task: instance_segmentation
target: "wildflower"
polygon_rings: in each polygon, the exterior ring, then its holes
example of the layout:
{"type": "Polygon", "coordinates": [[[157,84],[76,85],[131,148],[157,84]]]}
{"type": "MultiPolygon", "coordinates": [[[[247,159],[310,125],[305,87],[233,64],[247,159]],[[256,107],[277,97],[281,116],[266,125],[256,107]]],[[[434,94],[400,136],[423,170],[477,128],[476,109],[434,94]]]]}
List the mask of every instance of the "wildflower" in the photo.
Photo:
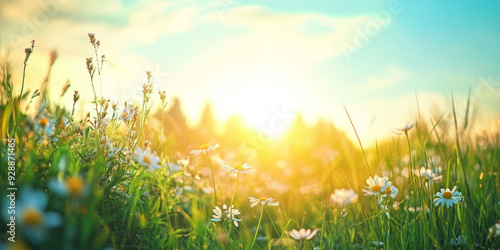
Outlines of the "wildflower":
{"type": "Polygon", "coordinates": [[[321,191],[322,185],[317,182],[313,182],[310,184],[305,184],[301,186],[299,190],[301,194],[309,194],[318,195],[321,191]]]}
{"type": "Polygon", "coordinates": [[[250,165],[246,163],[242,165],[240,164],[232,166],[222,165],[223,170],[230,173],[230,175],[236,175],[242,173],[247,174],[251,174],[256,171],[254,170],[256,169],[249,169],[250,167],[250,165]]]}
{"type": "Polygon", "coordinates": [[[126,122],[130,121],[135,115],[135,109],[131,107],[125,107],[123,110],[122,114],[120,115],[120,119],[126,122]]]}
{"type": "Polygon", "coordinates": [[[92,45],[94,45],[96,42],[95,34],[93,33],[88,33],[89,38],[92,45]]]}
{"type": "Polygon", "coordinates": [[[371,244],[375,246],[383,246],[383,242],[372,241],[371,244]]]}
{"type": "Polygon", "coordinates": [[[387,197],[387,196],[394,199],[397,195],[398,194],[398,190],[397,188],[393,186],[390,186],[386,188],[384,192],[385,194],[382,196],[387,197]]]}
{"type": "Polygon", "coordinates": [[[70,125],[71,125],[71,121],[65,117],[64,116],[60,122],[59,120],[58,128],[60,129],[64,129],[70,125]]]}
{"type": "Polygon", "coordinates": [[[105,118],[100,121],[100,126],[102,130],[105,130],[108,126],[111,121],[111,119],[109,118],[105,118]]]}
{"type": "Polygon", "coordinates": [[[450,244],[453,246],[457,246],[466,245],[467,243],[467,237],[463,236],[458,236],[457,238],[453,239],[453,237],[450,241],[450,244]]]}
{"type": "Polygon", "coordinates": [[[75,104],[80,98],[79,91],[74,91],[73,100],[75,104]]]}
{"type": "Polygon", "coordinates": [[[35,46],[34,44],[35,40],[32,40],[31,43],[32,43],[31,48],[25,48],[25,52],[26,56],[24,62],[24,64],[26,64],[30,56],[33,52],[35,46]]]}
{"type": "Polygon", "coordinates": [[[86,66],[87,70],[91,76],[92,78],[95,71],[95,69],[93,65],[92,60],[93,59],[91,56],[90,58],[86,58],[86,66]]]}
{"type": "Polygon", "coordinates": [[[63,179],[61,178],[52,180],[48,182],[49,189],[62,196],[70,196],[74,198],[78,198],[87,195],[89,191],[88,187],[82,178],[78,176],[74,176],[67,178],[63,179]]]}
{"type": "Polygon", "coordinates": [[[493,227],[489,228],[490,235],[491,234],[497,236],[497,237],[500,236],[500,219],[493,227]]]}
{"type": "Polygon", "coordinates": [[[293,238],[300,241],[306,240],[310,240],[311,239],[316,235],[319,230],[320,229],[316,229],[312,231],[309,229],[306,230],[302,228],[298,231],[294,229],[288,233],[293,238]]]}
{"type": "MultiPolygon", "coordinates": [[[[46,212],[45,210],[48,204],[48,197],[46,193],[42,191],[29,188],[21,189],[19,196],[19,203],[16,199],[16,224],[19,228],[15,231],[20,232],[26,235],[26,238],[35,243],[38,243],[44,240],[48,232],[48,229],[56,227],[62,224],[61,216],[55,212],[46,212]]],[[[4,206],[6,212],[9,205],[9,201],[5,201],[4,206]]],[[[6,217],[9,214],[4,213],[6,217]]]]}
{"type": "Polygon", "coordinates": [[[49,125],[49,121],[48,118],[44,117],[42,117],[38,122],[40,126],[45,127],[47,127],[49,125]]]}
{"type": "Polygon", "coordinates": [[[222,211],[217,205],[213,210],[214,214],[212,219],[210,220],[215,221],[220,221],[226,218],[231,219],[236,227],[238,227],[238,222],[242,220],[235,217],[241,213],[238,209],[234,209],[234,205],[232,205],[229,209],[224,203],[222,211]]]}
{"type": "Polygon", "coordinates": [[[257,229],[256,227],[254,238],[251,247],[253,250],[253,247],[257,238],[258,233],[264,210],[265,210],[265,205],[272,206],[278,206],[279,204],[279,202],[274,201],[274,199],[270,197],[268,198],[263,197],[259,198],[249,197],[249,199],[251,203],[251,207],[253,207],[260,203],[262,206],[258,224],[257,225],[257,229]]]}
{"type": "MultiPolygon", "coordinates": [[[[202,191],[203,193],[211,195],[214,194],[214,189],[210,187],[206,186],[202,188],[202,191]]],[[[195,179],[197,179],[196,176],[195,179]]],[[[198,178],[198,175],[197,176],[198,178]]]]}
{"type": "Polygon", "coordinates": [[[435,196],[439,197],[435,199],[434,198],[434,202],[435,206],[437,206],[441,203],[442,208],[446,203],[446,207],[450,207],[459,202],[463,199],[460,192],[456,191],[457,187],[455,185],[454,188],[451,190],[447,188],[446,190],[441,188],[441,192],[438,192],[435,196]]]}
{"type": "Polygon", "coordinates": [[[166,91],[163,91],[159,90],[159,92],[158,92],[160,96],[160,98],[163,104],[164,101],[165,103],[166,97],[166,91]]]}
{"type": "Polygon", "coordinates": [[[108,138],[107,139],[105,135],[103,135],[102,137],[101,135],[100,143],[103,148],[113,147],[112,146],[112,142],[111,144],[112,140],[108,138]]]}
{"type": "Polygon", "coordinates": [[[143,151],[139,146],[136,150],[137,158],[135,159],[139,162],[138,163],[146,167],[151,171],[161,168],[160,161],[159,157],[148,148],[147,149],[143,151]]]}
{"type": "Polygon", "coordinates": [[[107,155],[107,157],[111,158],[118,154],[121,150],[121,148],[119,147],[111,147],[110,146],[109,151],[106,151],[107,155]]]}
{"type": "Polygon", "coordinates": [[[410,129],[414,127],[415,122],[409,122],[405,124],[397,127],[392,131],[396,134],[407,134],[410,129]]]}
{"type": "Polygon", "coordinates": [[[167,174],[169,175],[179,172],[183,170],[183,167],[180,165],[173,163],[167,163],[163,166],[166,168],[167,168],[167,174]]]}
{"type": "Polygon", "coordinates": [[[273,201],[275,200],[271,197],[268,198],[264,197],[259,198],[249,197],[250,203],[251,203],[251,207],[253,207],[259,203],[264,206],[266,205],[271,206],[278,206],[279,204],[279,202],[273,201]]]}
{"type": "Polygon", "coordinates": [[[157,93],[159,93],[161,102],[162,104],[162,109],[165,109],[168,102],[166,100],[166,93],[165,91],[161,91],[161,90],[157,93]]]}
{"type": "Polygon", "coordinates": [[[180,159],[177,161],[177,165],[178,163],[181,167],[186,168],[189,164],[189,158],[185,158],[187,159],[180,159]]]}
{"type": "Polygon", "coordinates": [[[55,128],[55,121],[53,120],[49,120],[49,118],[45,117],[42,116],[42,117],[38,119],[35,125],[35,132],[36,130],[39,134],[43,134],[47,136],[51,136],[54,134],[55,128]]]}
{"type": "Polygon", "coordinates": [[[145,149],[151,146],[152,145],[151,141],[147,140],[145,140],[143,144],[143,148],[145,149]]]}
{"type": "Polygon", "coordinates": [[[353,189],[348,189],[350,190],[344,189],[337,189],[333,191],[335,192],[331,194],[330,199],[331,202],[340,206],[344,206],[353,203],[357,202],[358,196],[354,191],[353,189]]]}
{"type": "Polygon", "coordinates": [[[425,178],[430,181],[437,181],[442,179],[442,175],[439,175],[440,171],[441,168],[440,168],[436,171],[431,170],[433,169],[428,169],[424,167],[420,167],[422,168],[415,170],[415,173],[421,177],[425,178]]]}
{"type": "Polygon", "coordinates": [[[209,151],[214,150],[220,146],[217,144],[211,146],[208,144],[204,144],[202,145],[201,145],[199,150],[193,150],[189,153],[192,154],[198,155],[202,153],[207,153],[209,151]]]}
{"type": "Polygon", "coordinates": [[[378,177],[376,174],[374,178],[370,177],[369,178],[366,182],[367,182],[368,186],[365,186],[366,189],[364,189],[365,195],[377,195],[381,192],[384,192],[387,188],[391,186],[392,184],[389,180],[388,182],[388,177],[378,177]]]}

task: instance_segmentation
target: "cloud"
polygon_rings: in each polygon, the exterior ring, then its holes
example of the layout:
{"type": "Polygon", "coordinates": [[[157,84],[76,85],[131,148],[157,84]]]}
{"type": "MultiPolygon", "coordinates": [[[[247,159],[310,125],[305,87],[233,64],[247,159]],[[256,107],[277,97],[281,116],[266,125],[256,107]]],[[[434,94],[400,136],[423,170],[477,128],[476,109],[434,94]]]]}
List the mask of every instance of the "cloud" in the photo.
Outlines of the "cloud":
{"type": "Polygon", "coordinates": [[[270,45],[274,51],[278,51],[284,54],[290,54],[298,56],[307,62],[312,61],[307,59],[317,60],[339,55],[342,53],[340,43],[351,40],[354,36],[356,27],[366,23],[373,18],[367,15],[345,16],[339,17],[310,12],[300,13],[286,13],[273,10],[260,6],[237,6],[225,13],[225,17],[222,21],[217,15],[208,15],[204,16],[204,20],[214,22],[223,27],[227,27],[232,28],[236,27],[242,28],[248,31],[248,35],[241,38],[239,42],[265,43],[270,45]]]}
{"type": "Polygon", "coordinates": [[[387,67],[384,72],[378,73],[375,75],[371,76],[366,79],[365,84],[360,87],[364,90],[369,91],[382,89],[390,87],[402,82],[407,79],[412,75],[405,70],[397,66],[392,65],[387,67]]]}

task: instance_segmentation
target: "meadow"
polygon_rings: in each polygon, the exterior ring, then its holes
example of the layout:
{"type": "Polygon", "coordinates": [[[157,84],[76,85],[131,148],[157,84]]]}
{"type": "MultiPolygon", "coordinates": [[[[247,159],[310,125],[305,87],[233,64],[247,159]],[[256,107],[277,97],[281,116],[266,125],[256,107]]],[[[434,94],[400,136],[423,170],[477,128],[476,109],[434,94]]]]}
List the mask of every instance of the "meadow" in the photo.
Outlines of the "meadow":
{"type": "MultiPolygon", "coordinates": [[[[445,112],[436,114],[416,113],[413,120],[395,129],[394,133],[371,146],[364,146],[362,137],[351,140],[347,133],[356,134],[356,121],[352,121],[347,108],[345,118],[351,121],[352,131],[341,131],[328,121],[319,121],[312,127],[298,115],[285,132],[273,139],[266,138],[262,132],[248,127],[236,115],[224,123],[216,121],[208,105],[199,124],[194,127],[187,126],[178,99],[171,100],[167,91],[156,88],[150,71],[145,73],[141,103],[119,102],[107,99],[97,91],[106,60],[99,50],[100,43],[93,34],[89,34],[90,44],[96,53],[85,60],[93,95],[92,110],[78,113],[81,97],[78,91],[70,92],[69,84],[53,96],[73,95],[73,106],[66,107],[49,98],[49,76],[35,91],[24,89],[24,76],[20,82],[13,82],[8,60],[2,60],[0,113],[2,144],[0,176],[1,238],[0,249],[496,249],[500,248],[500,130],[479,131],[474,129],[468,104],[459,117],[453,103],[445,112]],[[12,205],[11,192],[15,193],[15,208],[8,208],[12,205]],[[12,220],[15,225],[15,234],[10,233],[12,220]]],[[[29,65],[29,58],[37,55],[34,45],[25,50],[24,73],[40,65],[29,65]]],[[[53,52],[49,65],[49,73],[58,56],[53,52]]]]}

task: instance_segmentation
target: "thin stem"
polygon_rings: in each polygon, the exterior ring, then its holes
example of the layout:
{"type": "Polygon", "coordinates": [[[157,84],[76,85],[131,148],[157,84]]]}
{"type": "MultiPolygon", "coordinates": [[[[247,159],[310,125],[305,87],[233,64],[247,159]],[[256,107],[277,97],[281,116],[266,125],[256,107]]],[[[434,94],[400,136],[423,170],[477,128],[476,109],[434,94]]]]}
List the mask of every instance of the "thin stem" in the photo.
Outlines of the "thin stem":
{"type": "Polygon", "coordinates": [[[233,203],[234,199],[238,184],[239,172],[236,177],[235,185],[231,201],[231,205],[233,205],[233,203]]]}
{"type": "Polygon", "coordinates": [[[256,239],[256,238],[258,234],[258,232],[260,225],[263,215],[263,214],[265,207],[266,206],[262,206],[260,217],[258,223],[255,234],[252,244],[251,248],[252,250],[255,243],[256,239]]]}
{"type": "MultiPolygon", "coordinates": [[[[415,190],[416,193],[418,191],[415,189],[414,172],[413,173],[414,169],[412,158],[412,155],[411,146],[408,133],[409,132],[405,131],[405,134],[408,146],[409,154],[410,168],[409,172],[410,180],[410,194],[409,194],[411,197],[411,190],[415,190]]],[[[415,229],[415,223],[413,223],[412,226],[412,231],[416,230],[415,229]]],[[[408,222],[410,222],[410,217],[408,217],[408,222]]],[[[411,236],[414,237],[414,235],[411,236]]],[[[416,195],[418,195],[417,193],[416,195]]]]}
{"type": "Polygon", "coordinates": [[[25,82],[25,76],[27,64],[27,61],[25,61],[23,71],[22,86],[20,96],[22,98],[25,82]]]}
{"type": "Polygon", "coordinates": [[[163,150],[163,144],[164,128],[164,115],[165,111],[162,107],[162,112],[161,127],[160,142],[160,146],[163,150]]]}
{"type": "MultiPolygon", "coordinates": [[[[19,108],[21,107],[20,103],[21,103],[24,87],[25,79],[25,74],[27,65],[27,61],[28,59],[27,57],[24,63],[23,73],[22,84],[21,92],[19,98],[19,108]]],[[[16,118],[15,122],[16,126],[15,126],[13,138],[15,138],[17,133],[17,129],[20,122],[19,119],[20,119],[19,114],[20,111],[16,109],[16,107],[15,103],[13,103],[14,105],[15,114],[16,118]]]]}
{"type": "Polygon", "coordinates": [[[359,143],[361,149],[363,154],[368,171],[370,176],[372,175],[371,172],[367,158],[363,147],[360,139],[354,125],[350,116],[344,104],[344,108],[347,115],[352,126],[359,143]]]}
{"type": "Polygon", "coordinates": [[[32,40],[31,43],[31,49],[29,48],[25,49],[26,55],[26,57],[24,61],[23,76],[22,82],[22,86],[21,91],[20,98],[22,98],[24,88],[25,78],[25,74],[28,60],[30,56],[34,49],[35,45],[34,46],[35,40],[32,40]]]}
{"type": "Polygon", "coordinates": [[[238,181],[239,175],[239,173],[238,172],[236,177],[235,184],[235,185],[231,201],[230,206],[230,226],[228,236],[230,236],[232,230],[233,222],[232,223],[233,215],[233,211],[232,206],[233,208],[233,203],[235,195],[237,188],[238,181]]]}
{"type": "Polygon", "coordinates": [[[213,169],[210,158],[208,152],[205,152],[205,154],[206,154],[210,169],[211,170],[212,180],[214,192],[215,205],[217,206],[218,202],[217,201],[217,196],[216,185],[214,175],[213,169]]]}

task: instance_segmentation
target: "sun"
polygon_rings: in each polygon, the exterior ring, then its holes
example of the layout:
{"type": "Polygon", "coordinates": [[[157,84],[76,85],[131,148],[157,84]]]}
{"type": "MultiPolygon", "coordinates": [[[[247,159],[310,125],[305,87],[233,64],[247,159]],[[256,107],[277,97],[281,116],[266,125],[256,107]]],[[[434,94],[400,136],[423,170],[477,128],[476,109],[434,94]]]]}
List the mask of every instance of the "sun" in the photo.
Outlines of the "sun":
{"type": "Polygon", "coordinates": [[[244,119],[247,124],[256,128],[267,127],[277,114],[284,111],[289,112],[295,109],[296,103],[300,96],[297,86],[297,79],[290,73],[277,70],[263,69],[247,70],[241,69],[232,71],[221,76],[217,79],[218,83],[214,92],[218,96],[214,96],[213,102],[222,117],[227,117],[232,114],[238,115],[244,119]]]}

